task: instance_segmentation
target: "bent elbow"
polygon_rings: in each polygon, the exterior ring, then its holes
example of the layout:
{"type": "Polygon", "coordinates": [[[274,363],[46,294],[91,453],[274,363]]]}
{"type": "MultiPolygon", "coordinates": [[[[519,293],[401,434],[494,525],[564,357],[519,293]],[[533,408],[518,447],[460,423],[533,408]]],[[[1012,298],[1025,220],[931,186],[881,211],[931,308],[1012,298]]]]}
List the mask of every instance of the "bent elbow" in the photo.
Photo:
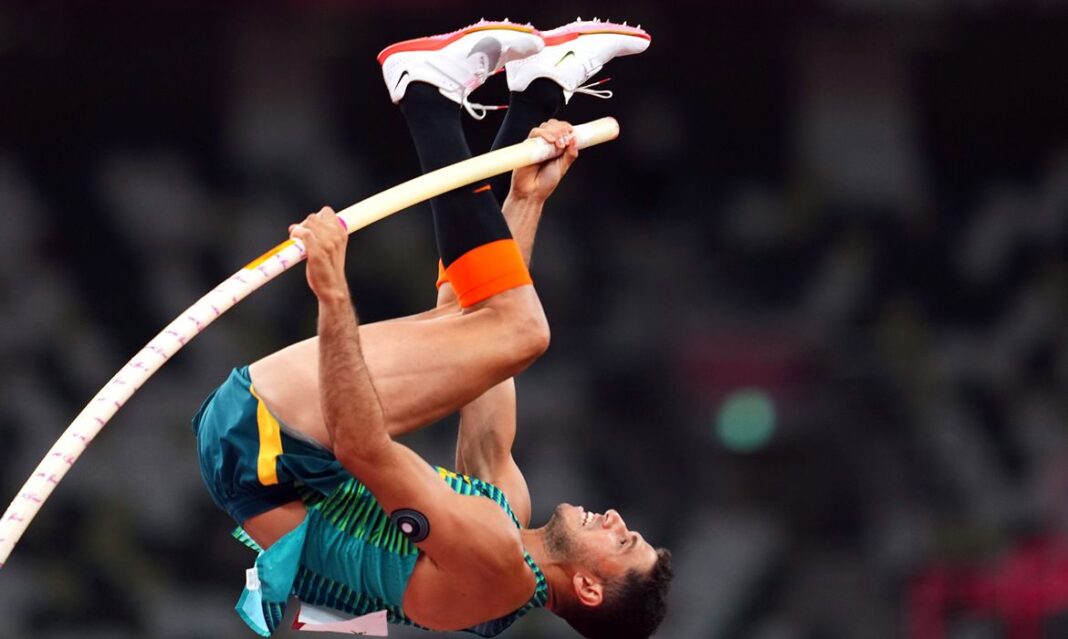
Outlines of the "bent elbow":
{"type": "Polygon", "coordinates": [[[338,433],[332,443],[332,452],[340,464],[347,469],[372,467],[379,463],[389,442],[388,438],[357,437],[344,433],[338,433]]]}

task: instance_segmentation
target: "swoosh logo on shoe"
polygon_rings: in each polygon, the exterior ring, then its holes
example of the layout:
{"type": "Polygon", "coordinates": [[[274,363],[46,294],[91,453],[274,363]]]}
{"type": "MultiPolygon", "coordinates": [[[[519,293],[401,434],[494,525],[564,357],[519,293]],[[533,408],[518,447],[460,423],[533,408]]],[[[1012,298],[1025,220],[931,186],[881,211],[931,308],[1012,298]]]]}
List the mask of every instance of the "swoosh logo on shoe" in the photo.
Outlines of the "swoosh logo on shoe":
{"type": "Polygon", "coordinates": [[[393,88],[393,92],[396,92],[397,89],[403,81],[404,81],[405,77],[409,75],[409,73],[407,70],[403,71],[399,79],[393,88]]]}
{"type": "Polygon", "coordinates": [[[570,50],[562,56],[558,62],[553,66],[558,66],[570,57],[574,57],[575,55],[574,51],[570,50]]]}
{"type": "Polygon", "coordinates": [[[485,56],[487,64],[487,72],[493,72],[501,65],[502,49],[500,42],[496,38],[486,37],[480,40],[472,46],[467,56],[469,58],[477,54],[481,54],[485,56]]]}

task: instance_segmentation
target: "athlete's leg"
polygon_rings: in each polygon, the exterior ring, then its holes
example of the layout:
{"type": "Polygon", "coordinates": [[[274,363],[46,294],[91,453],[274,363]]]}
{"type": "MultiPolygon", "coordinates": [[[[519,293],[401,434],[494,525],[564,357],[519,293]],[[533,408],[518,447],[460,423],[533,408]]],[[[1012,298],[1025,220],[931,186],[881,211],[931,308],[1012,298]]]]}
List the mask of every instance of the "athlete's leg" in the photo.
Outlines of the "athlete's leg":
{"type": "MultiPolygon", "coordinates": [[[[441,259],[463,311],[416,322],[393,322],[361,327],[364,355],[393,434],[406,432],[457,410],[487,389],[522,370],[548,347],[548,326],[519,249],[489,187],[464,187],[431,200],[441,259]]],[[[387,82],[408,123],[425,172],[471,157],[460,123],[461,110],[454,102],[465,99],[447,95],[454,85],[470,88],[481,81],[478,74],[498,68],[534,41],[540,49],[541,38],[509,28],[496,33],[481,28],[465,43],[462,38],[444,49],[417,51],[400,47],[383,59],[387,82]],[[440,69],[450,69],[454,77],[441,76],[440,69]],[[492,54],[493,60],[485,62],[482,57],[492,54]],[[468,47],[479,55],[467,55],[468,47]]],[[[314,342],[300,343],[253,364],[250,372],[259,394],[281,420],[323,441],[326,437],[318,401],[318,351],[314,342]]]]}
{"type": "MultiPolygon", "coordinates": [[[[556,116],[563,104],[563,90],[559,84],[548,78],[538,78],[530,83],[524,90],[510,92],[509,107],[492,145],[491,151],[521,142],[527,138],[533,128],[556,116]]],[[[504,203],[510,191],[511,173],[506,173],[490,179],[493,192],[499,202],[504,203]]],[[[514,235],[515,230],[510,223],[514,235]]]]}
{"type": "MultiPolygon", "coordinates": [[[[611,91],[591,90],[591,86],[601,83],[585,84],[609,62],[617,57],[640,53],[648,47],[651,40],[649,34],[639,28],[607,22],[579,20],[575,22],[541,33],[545,46],[536,54],[509,61],[505,66],[511,96],[507,115],[493,147],[496,148],[521,141],[532,127],[551,118],[578,92],[601,98],[611,97],[611,91]]],[[[494,192],[502,203],[508,192],[508,176],[499,176],[492,181],[494,192]]]]}
{"type": "MultiPolygon", "coordinates": [[[[577,86],[614,57],[640,52],[648,45],[647,35],[637,30],[624,28],[612,36],[586,36],[599,26],[581,23],[557,30],[564,41],[559,48],[509,63],[509,86],[513,89],[508,112],[495,140],[493,149],[516,143],[527,137],[532,129],[556,114],[577,86]],[[565,57],[565,65],[557,64],[557,57],[565,57]]],[[[440,87],[411,82],[401,102],[425,171],[465,158],[468,153],[459,120],[462,111],[443,97],[440,87]]],[[[364,348],[370,367],[383,364],[381,377],[397,390],[396,412],[390,408],[391,433],[407,432],[456,409],[440,410],[444,402],[431,402],[424,406],[404,401],[409,395],[405,389],[414,377],[413,372],[404,368],[403,361],[390,360],[401,351],[391,348],[379,358],[364,348]]],[[[455,230],[440,222],[449,214],[461,219],[466,209],[468,218],[488,220],[486,226],[502,232],[492,199],[480,184],[472,188],[460,189],[432,203],[443,261],[448,266],[450,238],[446,235],[455,230]]],[[[540,215],[541,207],[509,207],[506,203],[505,214],[519,244],[531,245],[537,224],[521,225],[518,219],[531,214],[540,215]]],[[[368,338],[389,338],[392,333],[399,335],[408,328],[390,323],[366,327],[368,338]]],[[[507,194],[509,175],[494,184],[494,195],[507,194]]],[[[463,394],[475,399],[481,384],[475,384],[463,394]]],[[[449,299],[449,284],[444,284],[441,298],[449,299]]],[[[483,379],[496,379],[495,375],[483,379]]]]}

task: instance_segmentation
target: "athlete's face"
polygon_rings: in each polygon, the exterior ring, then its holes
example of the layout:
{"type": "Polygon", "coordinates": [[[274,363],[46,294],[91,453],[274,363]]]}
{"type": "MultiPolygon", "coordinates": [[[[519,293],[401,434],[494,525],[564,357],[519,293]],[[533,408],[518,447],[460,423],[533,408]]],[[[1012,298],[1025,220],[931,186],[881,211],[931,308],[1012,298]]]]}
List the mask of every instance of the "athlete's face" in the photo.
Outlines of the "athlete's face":
{"type": "Polygon", "coordinates": [[[616,510],[609,509],[603,514],[589,512],[579,506],[561,504],[555,510],[554,514],[546,526],[546,539],[550,552],[574,563],[587,566],[607,579],[619,579],[633,570],[643,574],[647,573],[657,561],[657,550],[638,533],[628,529],[625,522],[616,510]]]}

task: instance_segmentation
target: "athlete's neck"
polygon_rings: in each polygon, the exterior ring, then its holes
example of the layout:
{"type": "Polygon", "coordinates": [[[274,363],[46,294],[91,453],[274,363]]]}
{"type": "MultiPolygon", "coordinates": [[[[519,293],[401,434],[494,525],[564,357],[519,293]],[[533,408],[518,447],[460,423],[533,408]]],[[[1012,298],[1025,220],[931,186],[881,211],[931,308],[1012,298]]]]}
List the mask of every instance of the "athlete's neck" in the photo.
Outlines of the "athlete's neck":
{"type": "Polygon", "coordinates": [[[571,580],[571,571],[569,567],[554,558],[547,548],[545,542],[545,528],[520,529],[521,540],[526,551],[545,576],[549,594],[545,606],[549,611],[557,612],[557,606],[561,603],[559,593],[568,593],[571,580]]]}

